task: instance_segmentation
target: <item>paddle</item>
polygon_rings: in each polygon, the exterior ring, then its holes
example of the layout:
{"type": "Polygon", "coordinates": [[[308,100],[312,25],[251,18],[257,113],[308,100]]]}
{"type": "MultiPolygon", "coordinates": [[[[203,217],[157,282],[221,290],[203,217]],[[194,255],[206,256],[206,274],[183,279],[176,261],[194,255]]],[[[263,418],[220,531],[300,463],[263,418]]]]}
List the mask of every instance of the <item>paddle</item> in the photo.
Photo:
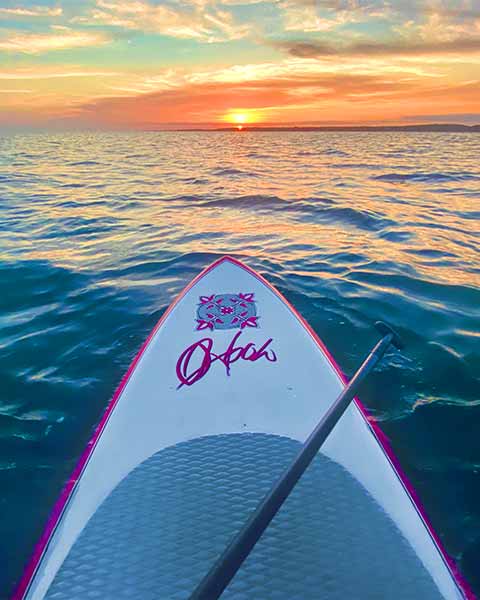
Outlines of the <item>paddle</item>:
{"type": "Polygon", "coordinates": [[[348,384],[325,414],[303,445],[295,459],[259,504],[242,528],[215,563],[190,596],[190,600],[215,600],[219,598],[276,514],[283,504],[356,394],[360,386],[382,357],[391,344],[400,349],[403,345],[396,333],[386,323],[378,322],[374,324],[383,335],[382,339],[376,344],[348,384]]]}

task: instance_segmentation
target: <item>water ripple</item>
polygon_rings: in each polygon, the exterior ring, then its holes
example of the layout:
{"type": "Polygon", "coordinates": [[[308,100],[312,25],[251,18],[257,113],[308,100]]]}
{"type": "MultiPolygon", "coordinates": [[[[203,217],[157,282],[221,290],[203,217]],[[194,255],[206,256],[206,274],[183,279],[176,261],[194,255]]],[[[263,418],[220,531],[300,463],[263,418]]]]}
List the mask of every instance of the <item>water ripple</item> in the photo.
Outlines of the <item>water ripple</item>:
{"type": "Polygon", "coordinates": [[[469,172],[451,172],[447,173],[443,172],[432,172],[428,173],[424,172],[417,172],[415,173],[392,173],[376,176],[375,179],[392,183],[416,182],[427,183],[475,181],[480,179],[480,175],[469,172]]]}

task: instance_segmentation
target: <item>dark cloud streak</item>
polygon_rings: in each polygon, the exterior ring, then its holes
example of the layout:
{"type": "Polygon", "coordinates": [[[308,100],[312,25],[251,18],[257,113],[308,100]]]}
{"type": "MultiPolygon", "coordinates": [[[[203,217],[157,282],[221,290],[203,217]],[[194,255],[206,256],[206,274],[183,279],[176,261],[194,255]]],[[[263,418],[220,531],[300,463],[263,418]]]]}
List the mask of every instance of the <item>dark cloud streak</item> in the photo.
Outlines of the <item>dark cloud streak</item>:
{"type": "Polygon", "coordinates": [[[414,115],[404,117],[404,120],[410,122],[422,122],[429,121],[433,122],[450,123],[454,122],[457,123],[462,123],[470,125],[480,125],[480,113],[453,113],[449,114],[436,114],[414,115]]]}
{"type": "Polygon", "coordinates": [[[347,57],[406,56],[422,56],[444,54],[467,54],[480,52],[480,36],[475,38],[459,38],[454,40],[433,42],[408,42],[403,40],[390,42],[359,42],[343,46],[337,46],[324,42],[296,40],[278,41],[270,42],[274,47],[283,51],[294,57],[301,58],[347,57]]]}

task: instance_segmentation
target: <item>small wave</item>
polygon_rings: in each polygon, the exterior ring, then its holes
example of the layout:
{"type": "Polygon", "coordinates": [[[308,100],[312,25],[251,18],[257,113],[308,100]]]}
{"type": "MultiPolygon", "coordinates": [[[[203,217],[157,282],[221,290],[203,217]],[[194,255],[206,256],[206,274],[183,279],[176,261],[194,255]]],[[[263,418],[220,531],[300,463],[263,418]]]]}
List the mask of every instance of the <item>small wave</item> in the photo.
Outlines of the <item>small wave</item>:
{"type": "Polygon", "coordinates": [[[421,257],[432,258],[436,258],[443,259],[446,257],[456,258],[454,254],[445,250],[441,250],[443,251],[427,248],[405,248],[403,251],[407,253],[417,255],[421,257]]]}
{"type": "Polygon", "coordinates": [[[480,220],[480,211],[460,211],[462,212],[457,212],[458,216],[459,216],[464,219],[473,220],[475,221],[480,220]]]}
{"type": "MultiPolygon", "coordinates": [[[[379,213],[373,211],[361,210],[347,206],[338,206],[332,199],[316,197],[300,199],[291,201],[274,196],[256,195],[250,195],[234,198],[221,198],[202,202],[202,206],[233,208],[256,211],[279,211],[284,214],[289,214],[293,219],[303,222],[318,222],[333,223],[338,222],[352,226],[356,228],[368,231],[381,231],[385,229],[392,229],[396,228],[396,222],[379,213]]],[[[402,238],[405,239],[405,233],[402,238]]]]}
{"type": "MultiPolygon", "coordinates": [[[[380,214],[373,211],[360,210],[346,206],[328,206],[323,203],[321,205],[303,202],[302,209],[305,214],[304,218],[300,217],[301,221],[305,218],[310,219],[317,217],[319,221],[330,223],[334,223],[338,222],[355,227],[355,228],[367,231],[381,231],[386,228],[394,228],[397,224],[390,219],[380,214]]],[[[296,202],[295,207],[300,203],[296,202]]]]}
{"type": "Polygon", "coordinates": [[[414,236],[415,237],[413,233],[405,230],[401,231],[397,230],[388,230],[381,233],[379,237],[386,240],[399,243],[411,240],[414,236]]]}
{"type": "Polygon", "coordinates": [[[67,163],[70,166],[93,166],[101,164],[97,161],[91,160],[87,160],[83,161],[79,161],[67,163]]]}
{"type": "Polygon", "coordinates": [[[211,171],[213,175],[220,177],[257,177],[258,175],[252,172],[243,171],[239,169],[231,168],[224,168],[216,168],[211,171]]]}
{"type": "Polygon", "coordinates": [[[248,195],[235,198],[221,198],[204,202],[202,202],[202,206],[215,207],[219,207],[238,208],[258,210],[267,209],[276,210],[274,209],[287,210],[291,210],[290,204],[286,201],[276,196],[256,195],[248,195]]]}
{"type": "Polygon", "coordinates": [[[393,157],[397,157],[402,158],[406,156],[415,155],[420,155],[428,153],[431,150],[428,148],[421,148],[410,147],[406,148],[400,148],[392,150],[382,151],[384,152],[377,152],[378,156],[390,158],[393,157]]]}
{"type": "Polygon", "coordinates": [[[273,154],[271,154],[273,155],[260,153],[258,152],[253,151],[246,154],[247,158],[264,159],[268,159],[275,158],[273,154]]]}
{"type": "Polygon", "coordinates": [[[85,184],[83,183],[69,183],[67,184],[63,184],[59,186],[62,188],[70,188],[75,189],[85,187],[85,184]]]}
{"type": "Polygon", "coordinates": [[[180,178],[179,180],[180,182],[185,184],[200,185],[207,185],[209,182],[209,180],[205,178],[193,177],[186,177],[184,178],[180,178]]]}
{"type": "Polygon", "coordinates": [[[62,202],[58,202],[58,206],[63,209],[67,209],[72,208],[72,209],[83,208],[83,209],[92,207],[97,206],[104,206],[105,202],[104,200],[93,201],[87,202],[89,201],[82,201],[69,200],[62,202]]]}
{"type": "Polygon", "coordinates": [[[424,183],[447,182],[469,181],[479,179],[478,175],[468,172],[456,172],[444,173],[434,172],[432,173],[419,172],[415,173],[390,173],[377,176],[374,179],[391,183],[417,182],[424,183]]]}
{"type": "MultiPolygon", "coordinates": [[[[119,229],[119,226],[113,225],[107,226],[98,226],[84,227],[86,226],[73,227],[69,230],[70,236],[98,236],[114,230],[119,229]]],[[[64,231],[59,232],[54,230],[50,232],[43,235],[43,239],[47,240],[52,239],[63,238],[65,235],[64,231]]]]}
{"type": "Polygon", "coordinates": [[[328,148],[323,151],[323,154],[331,156],[335,156],[346,157],[350,156],[348,153],[338,149],[332,148],[328,148]]]}
{"type": "Polygon", "coordinates": [[[331,168],[342,169],[357,169],[361,170],[365,169],[366,170],[378,170],[379,166],[375,164],[361,163],[338,163],[330,165],[331,168]]]}
{"type": "Polygon", "coordinates": [[[24,186],[27,185],[33,185],[42,182],[42,178],[32,173],[24,172],[26,173],[17,173],[19,172],[6,175],[1,175],[0,180],[3,183],[11,183],[24,186]]]}

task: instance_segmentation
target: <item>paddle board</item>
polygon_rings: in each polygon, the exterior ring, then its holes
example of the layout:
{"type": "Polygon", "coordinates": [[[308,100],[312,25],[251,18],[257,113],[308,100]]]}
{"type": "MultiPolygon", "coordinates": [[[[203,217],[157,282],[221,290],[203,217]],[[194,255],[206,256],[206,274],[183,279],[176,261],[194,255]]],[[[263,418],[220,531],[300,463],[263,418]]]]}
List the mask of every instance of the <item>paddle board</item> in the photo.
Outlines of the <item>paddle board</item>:
{"type": "MultiPolygon", "coordinates": [[[[250,268],[234,258],[222,257],[194,279],[166,311],[129,368],[58,501],[14,595],[14,600],[73,600],[98,599],[185,600],[287,465],[346,383],[338,366],[316,334],[277,290],[250,268]]],[[[295,600],[394,599],[475,598],[443,548],[381,431],[357,399],[347,410],[292,493],[222,596],[227,599],[295,600]]]]}

